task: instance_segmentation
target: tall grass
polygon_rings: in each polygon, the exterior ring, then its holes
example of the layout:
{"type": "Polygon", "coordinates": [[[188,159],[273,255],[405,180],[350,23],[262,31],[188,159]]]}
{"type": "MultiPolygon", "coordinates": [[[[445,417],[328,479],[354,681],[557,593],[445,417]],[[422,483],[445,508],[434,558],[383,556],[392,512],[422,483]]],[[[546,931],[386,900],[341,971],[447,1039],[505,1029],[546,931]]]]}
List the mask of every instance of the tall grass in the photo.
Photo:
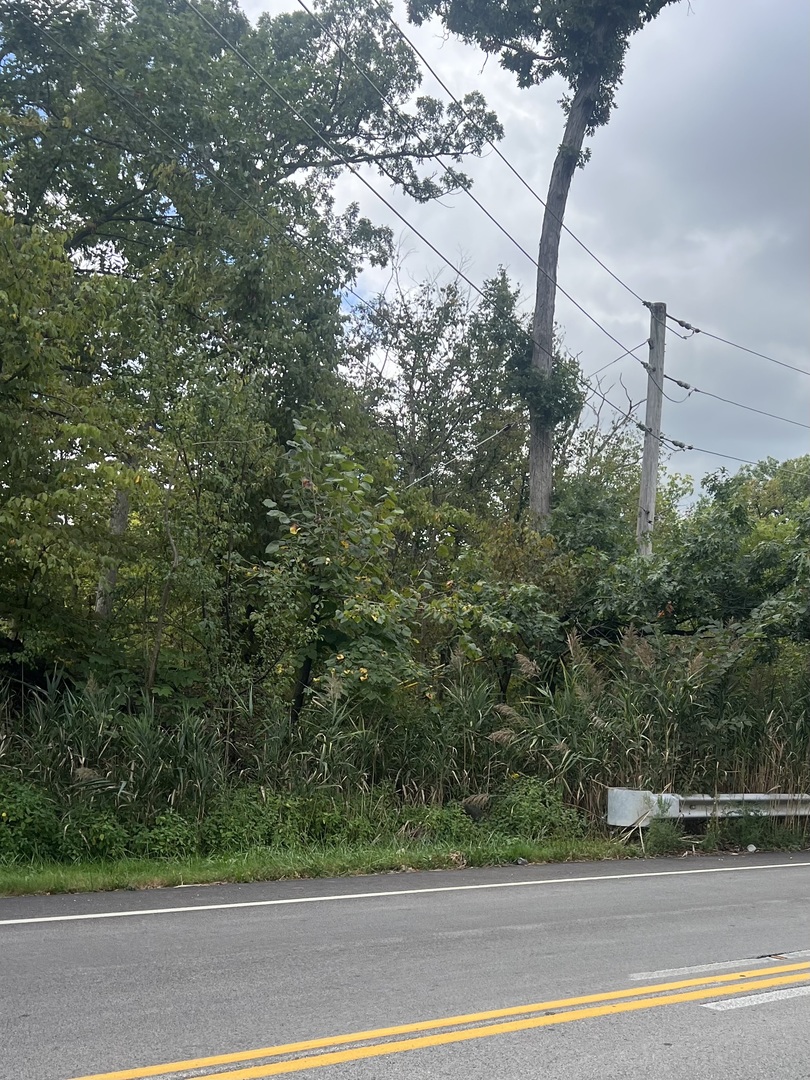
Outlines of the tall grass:
{"type": "Polygon", "coordinates": [[[340,800],[386,791],[407,803],[440,804],[475,794],[498,793],[509,775],[519,773],[554,781],[569,802],[597,819],[603,811],[606,786],[625,786],[682,792],[810,790],[810,646],[784,642],[775,657],[761,655],[758,644],[722,630],[692,637],[639,636],[628,632],[616,645],[586,648],[573,637],[551,683],[547,681],[547,658],[519,657],[506,702],[483,665],[455,658],[428,694],[394,693],[385,703],[354,700],[329,682],[312,698],[293,729],[281,704],[256,709],[252,697],[231,699],[227,717],[214,710],[135,699],[91,683],[79,689],[55,681],[20,702],[0,700],[0,771],[9,770],[53,792],[63,805],[94,803],[124,807],[146,823],[170,807],[200,820],[212,798],[245,781],[275,791],[321,790],[340,800]]]}
{"type": "Polygon", "coordinates": [[[629,632],[615,649],[590,654],[573,638],[556,687],[537,686],[523,698],[512,724],[512,749],[524,757],[525,767],[559,779],[571,801],[596,814],[601,809],[604,787],[619,786],[678,792],[783,791],[810,790],[810,650],[787,645],[777,661],[758,661],[754,650],[726,635],[691,638],[640,638],[629,632]]]}
{"type": "Polygon", "coordinates": [[[151,699],[128,699],[124,694],[97,687],[92,681],[78,691],[56,681],[30,696],[15,717],[6,705],[4,727],[0,732],[0,768],[7,768],[53,792],[64,806],[91,801],[129,806],[146,821],[167,807],[204,812],[207,801],[222,788],[227,776],[219,728],[202,714],[182,705],[162,716],[151,699]]]}

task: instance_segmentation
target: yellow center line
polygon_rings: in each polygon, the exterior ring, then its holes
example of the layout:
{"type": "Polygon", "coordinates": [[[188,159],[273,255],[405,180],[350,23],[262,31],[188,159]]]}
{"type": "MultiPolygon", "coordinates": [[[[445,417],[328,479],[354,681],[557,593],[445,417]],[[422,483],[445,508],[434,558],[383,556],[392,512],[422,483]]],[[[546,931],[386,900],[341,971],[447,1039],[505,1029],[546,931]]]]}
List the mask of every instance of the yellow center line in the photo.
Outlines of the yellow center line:
{"type": "Polygon", "coordinates": [[[810,980],[810,973],[752,982],[746,985],[704,989],[661,997],[648,998],[583,1009],[457,1031],[444,1032],[408,1040],[378,1044],[220,1073],[206,1074],[204,1080],[251,1080],[371,1058],[532,1029],[562,1024],[583,1019],[604,1016],[727,995],[810,980]]]}
{"type": "MultiPolygon", "coordinates": [[[[141,1080],[186,1071],[225,1065],[396,1036],[484,1022],[509,1017],[632,998],[689,988],[720,985],[718,990],[710,990],[706,996],[714,996],[724,992],[734,993],[754,988],[749,980],[765,976],[785,975],[794,972],[806,972],[791,981],[810,978],[810,962],[804,962],[631,988],[492,1010],[302,1041],[250,1050],[79,1077],[74,1080],[141,1080]],[[725,990],[723,984],[735,982],[745,984],[731,990],[725,990]]],[[[242,1076],[265,1076],[273,1073],[244,1071],[221,1074],[235,1080],[242,1076]]],[[[409,1040],[404,1044],[390,1043],[386,1046],[404,1045],[406,1049],[418,1048],[412,1044],[421,1040],[409,1040]]],[[[442,1041],[460,1041],[457,1036],[474,1037],[465,1033],[451,1032],[451,1038],[442,1041]]],[[[382,1046],[364,1048],[381,1053],[385,1052],[382,1046]]],[[[323,1058],[335,1055],[326,1055],[313,1060],[329,1065],[323,1058]]],[[[588,1015],[604,1015],[586,1009],[588,1015]]],[[[497,1033],[486,1027],[482,1033],[497,1033]]],[[[661,1004],[672,999],[657,999],[661,1004]]],[[[573,1017],[584,1015],[579,1010],[573,1017]]],[[[300,1061],[290,1063],[301,1067],[300,1061]]],[[[780,984],[768,982],[767,986],[780,984]]]]}

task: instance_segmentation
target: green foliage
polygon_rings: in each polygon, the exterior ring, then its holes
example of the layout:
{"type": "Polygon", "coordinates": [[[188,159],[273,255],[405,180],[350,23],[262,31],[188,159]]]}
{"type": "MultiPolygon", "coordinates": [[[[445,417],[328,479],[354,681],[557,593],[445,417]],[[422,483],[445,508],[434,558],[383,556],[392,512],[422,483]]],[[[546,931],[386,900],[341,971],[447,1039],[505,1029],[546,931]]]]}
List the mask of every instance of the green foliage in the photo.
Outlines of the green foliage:
{"type": "Polygon", "coordinates": [[[221,787],[224,763],[218,724],[200,711],[185,709],[172,713],[166,722],[152,702],[127,700],[123,694],[102,691],[92,684],[75,691],[53,682],[47,689],[31,697],[21,722],[16,724],[5,748],[13,760],[23,762],[66,806],[91,800],[106,808],[129,807],[139,819],[148,822],[168,806],[189,807],[196,812],[204,811],[207,800],[221,787]]]}
{"type": "Polygon", "coordinates": [[[61,823],[62,835],[60,845],[62,858],[72,861],[107,859],[120,859],[126,851],[130,837],[127,830],[113,810],[78,804],[71,807],[64,816],[61,823]]]}
{"type": "Polygon", "coordinates": [[[564,804],[560,787],[553,781],[547,781],[535,776],[523,776],[513,773],[493,800],[495,806],[487,821],[496,830],[507,836],[536,841],[562,837],[573,838],[581,836],[585,833],[585,824],[580,814],[574,809],[564,804]]]}
{"type": "Polygon", "coordinates": [[[398,834],[406,841],[424,841],[462,845],[469,845],[479,839],[483,830],[471,820],[458,804],[443,807],[433,806],[410,807],[403,812],[398,834]]]}
{"type": "Polygon", "coordinates": [[[279,824],[279,801],[273,798],[268,802],[263,796],[263,792],[250,789],[238,790],[224,791],[211,805],[201,827],[201,843],[203,851],[233,852],[260,846],[270,846],[276,840],[279,824]]]}
{"type": "Polygon", "coordinates": [[[682,854],[684,850],[683,840],[684,836],[683,828],[679,822],[663,817],[654,817],[650,823],[644,839],[644,849],[647,854],[655,856],[682,854]]]}
{"type": "Polygon", "coordinates": [[[378,828],[371,806],[364,801],[331,797],[314,789],[302,794],[268,793],[265,789],[241,788],[224,793],[214,804],[202,822],[201,839],[203,851],[214,853],[246,851],[257,847],[282,848],[305,844],[354,843],[373,840],[378,828]]]}
{"type": "Polygon", "coordinates": [[[579,366],[575,359],[564,354],[556,356],[549,372],[541,371],[530,364],[531,356],[524,353],[514,363],[510,378],[510,385],[518,396],[527,404],[538,421],[552,428],[569,426],[578,419],[586,399],[586,395],[582,387],[579,366]]]}
{"type": "Polygon", "coordinates": [[[420,24],[433,14],[438,14],[448,30],[466,41],[477,43],[486,53],[499,55],[501,66],[515,74],[520,87],[527,87],[559,75],[573,91],[595,76],[592,128],[606,123],[613,105],[615,91],[621,79],[625,55],[631,36],[652,20],[671,0],[616,0],[608,5],[601,0],[518,0],[507,5],[495,5],[479,0],[409,0],[408,9],[411,20],[420,24]]]}
{"type": "Polygon", "coordinates": [[[807,846],[810,833],[806,821],[800,819],[790,822],[755,813],[746,812],[712,820],[707,831],[705,845],[707,849],[742,851],[752,846],[759,850],[801,850],[807,846]]]}
{"type": "MultiPolygon", "coordinates": [[[[605,785],[695,790],[810,789],[810,458],[715,474],[688,511],[678,509],[687,485],[676,477],[663,486],[655,558],[633,554],[639,444],[624,422],[583,424],[578,367],[559,348],[550,377],[531,372],[531,331],[508,275],[498,269],[475,304],[457,282],[404,287],[397,266],[387,295],[351,310],[343,294],[363,264],[391,257],[391,233],[334,204],[340,159],[254,79],[182,0],[105,0],[41,9],[34,27],[19,4],[0,0],[0,256],[0,665],[0,859],[114,859],[123,854],[169,858],[322,845],[431,842],[469,851],[574,837],[599,817],[605,785]],[[557,430],[555,498],[548,536],[527,526],[527,417],[557,430]],[[492,802],[477,823],[461,810],[470,795],[492,802]],[[161,127],[145,127],[132,102],[161,127]]],[[[331,37],[301,12],[248,20],[230,0],[210,0],[203,11],[351,161],[382,170],[414,198],[429,199],[469,182],[455,166],[501,129],[477,93],[461,109],[416,96],[419,65],[377,4],[327,0],[318,15],[392,99],[411,110],[405,123],[350,69],[331,37]],[[454,162],[450,176],[429,175],[435,157],[454,162]]],[[[449,28],[499,54],[524,84],[559,74],[591,101],[590,128],[605,121],[629,38],[663,3],[494,4],[413,3],[414,18],[438,11],[449,28]]]]}
{"type": "Polygon", "coordinates": [[[10,773],[0,772],[0,861],[47,859],[55,857],[59,851],[59,820],[58,811],[52,799],[45,791],[30,784],[16,779],[10,773]]]}
{"type": "Polygon", "coordinates": [[[129,845],[133,853],[146,858],[165,859],[180,859],[187,858],[197,853],[199,846],[198,826],[193,822],[188,820],[175,811],[169,810],[158,814],[150,825],[135,832],[129,845]]]}

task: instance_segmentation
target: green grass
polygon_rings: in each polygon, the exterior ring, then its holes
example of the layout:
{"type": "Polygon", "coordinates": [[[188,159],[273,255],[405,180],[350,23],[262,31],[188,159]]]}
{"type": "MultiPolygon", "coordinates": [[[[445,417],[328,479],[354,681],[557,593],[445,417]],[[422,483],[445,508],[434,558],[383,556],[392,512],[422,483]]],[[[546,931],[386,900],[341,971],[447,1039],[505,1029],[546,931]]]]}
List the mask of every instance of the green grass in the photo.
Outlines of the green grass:
{"type": "Polygon", "coordinates": [[[485,841],[461,845],[430,843],[309,846],[282,850],[262,848],[239,854],[160,861],[129,859],[80,863],[0,864],[0,896],[157,888],[165,886],[345,876],[415,870],[441,869],[512,864],[523,858],[529,863],[540,863],[611,859],[642,854],[639,848],[608,839],[574,839],[538,843],[485,841]]]}

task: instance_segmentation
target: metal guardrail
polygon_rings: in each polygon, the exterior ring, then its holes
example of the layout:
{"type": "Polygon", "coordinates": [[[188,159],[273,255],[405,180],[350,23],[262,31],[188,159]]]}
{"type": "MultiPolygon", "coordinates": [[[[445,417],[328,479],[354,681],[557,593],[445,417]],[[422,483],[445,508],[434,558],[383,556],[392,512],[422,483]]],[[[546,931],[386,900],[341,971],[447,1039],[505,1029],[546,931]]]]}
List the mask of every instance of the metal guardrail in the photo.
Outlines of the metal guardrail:
{"type": "Polygon", "coordinates": [[[621,827],[646,827],[654,818],[691,819],[705,819],[740,816],[750,814],[773,817],[810,817],[810,794],[750,793],[681,796],[671,793],[656,794],[649,791],[621,788],[608,788],[607,824],[621,827]]]}

